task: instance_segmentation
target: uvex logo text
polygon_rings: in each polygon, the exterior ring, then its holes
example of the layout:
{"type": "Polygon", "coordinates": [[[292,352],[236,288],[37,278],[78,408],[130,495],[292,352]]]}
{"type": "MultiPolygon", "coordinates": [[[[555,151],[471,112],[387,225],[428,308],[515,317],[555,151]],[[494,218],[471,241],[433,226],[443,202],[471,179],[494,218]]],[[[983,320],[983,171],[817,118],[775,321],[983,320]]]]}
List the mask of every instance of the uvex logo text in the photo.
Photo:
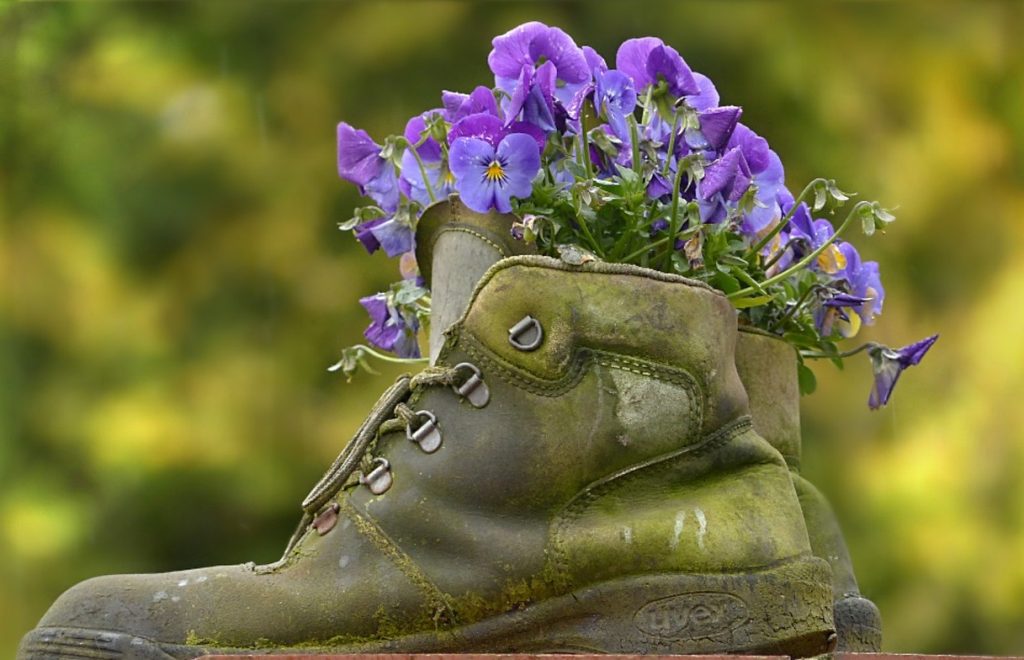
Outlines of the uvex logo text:
{"type": "Polygon", "coordinates": [[[658,637],[676,639],[691,639],[709,637],[729,631],[746,621],[748,617],[746,604],[739,598],[730,594],[714,592],[702,592],[673,596],[657,600],[647,604],[635,614],[635,624],[642,632],[658,637]]]}

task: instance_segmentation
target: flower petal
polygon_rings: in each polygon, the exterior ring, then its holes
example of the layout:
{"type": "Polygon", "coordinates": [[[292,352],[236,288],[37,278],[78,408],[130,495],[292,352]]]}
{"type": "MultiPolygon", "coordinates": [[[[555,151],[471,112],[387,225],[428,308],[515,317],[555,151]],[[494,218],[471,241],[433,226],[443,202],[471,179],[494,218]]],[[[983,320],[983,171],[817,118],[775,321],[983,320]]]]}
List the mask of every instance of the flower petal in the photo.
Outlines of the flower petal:
{"type": "Polygon", "coordinates": [[[340,122],[337,127],[337,160],[339,176],[359,186],[364,186],[371,180],[379,175],[384,163],[383,159],[379,156],[382,147],[371,139],[367,132],[353,127],[345,122],[340,122]]]}
{"type": "MultiPolygon", "coordinates": [[[[489,163],[495,159],[495,151],[491,144],[482,139],[471,137],[462,137],[453,141],[449,153],[449,166],[456,180],[455,187],[466,206],[475,211],[483,213],[495,206],[495,194],[496,184],[487,178],[486,173],[489,163]]],[[[531,143],[531,148],[536,152],[536,147],[532,138],[522,136],[531,143]]]]}

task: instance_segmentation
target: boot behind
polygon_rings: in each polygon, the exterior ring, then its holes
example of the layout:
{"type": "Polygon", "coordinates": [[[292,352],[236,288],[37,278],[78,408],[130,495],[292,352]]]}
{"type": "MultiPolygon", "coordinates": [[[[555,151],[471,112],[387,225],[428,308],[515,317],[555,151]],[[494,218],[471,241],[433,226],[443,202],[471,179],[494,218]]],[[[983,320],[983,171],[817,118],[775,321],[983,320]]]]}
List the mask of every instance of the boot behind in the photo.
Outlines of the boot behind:
{"type": "Polygon", "coordinates": [[[799,473],[802,447],[799,406],[800,397],[797,373],[797,357],[792,346],[782,340],[749,328],[741,328],[736,350],[736,364],[741,379],[748,394],[755,430],[780,452],[792,471],[793,482],[801,504],[812,550],[816,556],[827,559],[831,565],[834,597],[834,618],[837,635],[837,650],[852,652],[879,652],[881,645],[881,619],[877,607],[869,600],[861,596],[846,543],[834,512],[823,494],[799,473]]]}

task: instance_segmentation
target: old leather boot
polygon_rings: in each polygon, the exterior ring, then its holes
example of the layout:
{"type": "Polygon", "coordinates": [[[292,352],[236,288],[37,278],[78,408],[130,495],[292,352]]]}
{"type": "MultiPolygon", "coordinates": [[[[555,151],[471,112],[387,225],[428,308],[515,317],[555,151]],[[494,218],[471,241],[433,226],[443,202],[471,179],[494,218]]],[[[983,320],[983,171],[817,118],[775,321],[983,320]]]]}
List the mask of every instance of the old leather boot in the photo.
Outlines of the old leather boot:
{"type": "Polygon", "coordinates": [[[831,564],[834,596],[834,617],[838,639],[838,651],[878,652],[881,644],[881,617],[875,604],[860,595],[851,560],[843,535],[832,509],[821,492],[799,474],[801,451],[799,404],[800,398],[794,349],[786,342],[749,328],[741,328],[736,350],[736,362],[740,377],[748,394],[755,430],[782,454],[790,468],[815,556],[825,558],[831,564]]]}
{"type": "Polygon", "coordinates": [[[513,257],[496,264],[481,281],[464,316],[450,328],[434,367],[395,382],[304,503],[306,513],[281,562],[267,566],[235,565],[163,574],[101,577],[65,592],[22,643],[21,658],[77,657],[87,652],[142,658],[193,657],[207,652],[261,648],[356,652],[567,651],[690,653],[769,651],[803,656],[827,651],[832,631],[830,568],[813,556],[788,469],[778,453],[753,431],[734,361],[735,316],[724,296],[688,280],[634,267],[593,263],[577,268],[543,257],[513,257]]]}

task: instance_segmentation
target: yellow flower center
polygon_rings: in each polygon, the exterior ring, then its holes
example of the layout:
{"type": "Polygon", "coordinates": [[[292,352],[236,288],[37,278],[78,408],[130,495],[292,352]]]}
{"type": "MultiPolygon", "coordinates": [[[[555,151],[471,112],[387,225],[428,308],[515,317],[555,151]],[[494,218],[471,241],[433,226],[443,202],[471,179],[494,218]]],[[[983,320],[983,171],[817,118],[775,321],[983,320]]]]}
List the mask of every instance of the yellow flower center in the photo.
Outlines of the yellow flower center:
{"type": "Polygon", "coordinates": [[[455,178],[451,171],[449,170],[444,173],[443,180],[446,185],[453,186],[455,183],[455,178]]]}
{"type": "Polygon", "coordinates": [[[847,338],[851,338],[857,335],[861,328],[862,323],[860,315],[852,308],[844,308],[846,319],[840,319],[838,328],[842,337],[847,338]]]}
{"type": "Polygon", "coordinates": [[[485,178],[491,182],[499,182],[505,180],[505,173],[502,164],[497,160],[493,160],[488,166],[485,172],[485,178]]]}
{"type": "Polygon", "coordinates": [[[817,262],[822,271],[828,274],[834,274],[846,268],[847,264],[846,257],[838,247],[833,243],[828,246],[817,258],[817,262]]]}

